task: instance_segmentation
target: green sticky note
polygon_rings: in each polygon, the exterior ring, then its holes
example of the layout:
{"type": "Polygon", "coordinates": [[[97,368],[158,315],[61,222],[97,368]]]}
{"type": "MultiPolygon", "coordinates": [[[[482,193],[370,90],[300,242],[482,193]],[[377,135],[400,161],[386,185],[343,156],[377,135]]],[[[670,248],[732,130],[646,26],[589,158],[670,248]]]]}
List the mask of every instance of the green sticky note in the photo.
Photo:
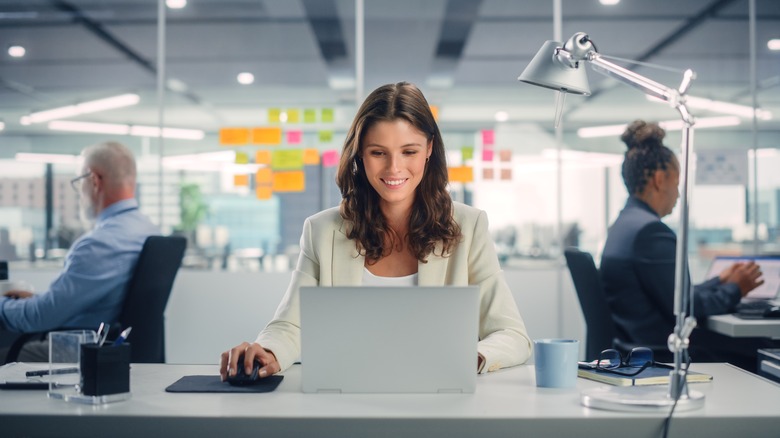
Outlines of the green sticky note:
{"type": "Polygon", "coordinates": [[[304,123],[316,123],[316,110],[314,109],[304,109],[303,112],[303,117],[304,123]]]}
{"type": "Polygon", "coordinates": [[[300,121],[300,111],[297,109],[291,108],[286,110],[287,118],[287,123],[299,123],[300,121]]]}
{"type": "Polygon", "coordinates": [[[473,159],[474,153],[474,148],[471,146],[465,146],[467,147],[462,147],[462,158],[464,161],[473,159]]]}
{"type": "Polygon", "coordinates": [[[334,120],[334,112],[332,108],[323,108],[322,111],[322,122],[325,123],[332,123],[334,120]]]}
{"type": "Polygon", "coordinates": [[[268,113],[268,122],[271,123],[280,123],[280,121],[281,109],[277,108],[269,108],[268,113]]]}
{"type": "Polygon", "coordinates": [[[249,157],[247,153],[241,152],[236,152],[235,157],[235,163],[238,164],[247,164],[249,161],[249,157]]]}
{"type": "Polygon", "coordinates": [[[330,143],[333,139],[333,131],[327,130],[321,130],[323,131],[319,131],[319,141],[322,143],[330,143]]]}
{"type": "Polygon", "coordinates": [[[289,150],[278,150],[272,152],[271,167],[274,171],[279,170],[298,170],[303,169],[304,163],[304,155],[302,149],[291,149],[289,150]]]}

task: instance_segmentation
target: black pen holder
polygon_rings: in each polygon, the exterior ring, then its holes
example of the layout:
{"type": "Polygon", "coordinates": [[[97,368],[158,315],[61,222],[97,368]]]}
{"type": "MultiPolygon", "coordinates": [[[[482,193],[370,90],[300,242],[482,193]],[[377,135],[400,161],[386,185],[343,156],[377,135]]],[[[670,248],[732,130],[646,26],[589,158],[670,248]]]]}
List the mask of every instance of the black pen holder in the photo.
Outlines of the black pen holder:
{"type": "Polygon", "coordinates": [[[81,391],[83,395],[98,396],[125,393],[130,393],[130,366],[131,346],[128,342],[117,346],[109,345],[104,347],[94,343],[81,345],[80,371],[81,375],[81,391]]]}

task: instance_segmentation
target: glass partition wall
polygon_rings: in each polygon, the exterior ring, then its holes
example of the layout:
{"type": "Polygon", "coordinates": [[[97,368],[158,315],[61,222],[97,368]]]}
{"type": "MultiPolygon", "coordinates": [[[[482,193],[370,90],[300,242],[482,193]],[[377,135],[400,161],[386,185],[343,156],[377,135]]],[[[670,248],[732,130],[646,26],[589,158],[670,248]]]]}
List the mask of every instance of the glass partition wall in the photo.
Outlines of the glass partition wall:
{"type": "MultiPolygon", "coordinates": [[[[646,100],[642,94],[589,71],[594,96],[566,98],[560,158],[553,126],[554,93],[514,81],[544,40],[552,37],[552,5],[542,0],[528,2],[439,0],[430,2],[365,0],[145,1],[72,0],[68,2],[0,1],[0,41],[6,42],[0,68],[0,260],[58,260],[85,227],[78,215],[78,198],[67,182],[81,170],[76,157],[84,146],[107,140],[121,141],[137,155],[139,173],[137,193],[142,209],[168,233],[180,233],[191,239],[185,265],[198,269],[287,270],[295,260],[303,218],[341,201],[334,179],[339,150],[360,100],[378,85],[405,80],[420,85],[437,115],[448,152],[453,198],[486,210],[501,261],[509,268],[527,265],[527,261],[559,260],[562,246],[577,246],[599,256],[609,226],[627,199],[620,170],[624,148],[619,140],[620,126],[601,136],[589,136],[584,128],[623,125],[635,119],[661,121],[677,119],[672,109],[646,100]],[[118,107],[48,119],[37,112],[126,95],[136,96],[118,107]],[[358,92],[358,71],[364,72],[363,93],[358,92]],[[15,46],[25,47],[24,57],[10,54],[15,46]],[[559,170],[562,200],[556,199],[559,170]]],[[[692,269],[706,263],[714,254],[780,253],[780,151],[778,65],[780,54],[767,45],[776,36],[778,7],[772,0],[756,1],[755,58],[750,57],[749,1],[732,1],[695,26],[689,22],[712,6],[705,0],[652,10],[676,11],[647,16],[649,6],[623,2],[612,9],[595,1],[562,1],[563,39],[579,30],[588,31],[603,53],[646,62],[626,65],[669,86],[679,83],[681,69],[693,67],[698,75],[690,95],[752,107],[754,87],[759,114],[754,127],[752,117],[730,115],[732,126],[696,129],[696,166],[690,216],[692,269]],[[715,47],[706,43],[711,35],[731,35],[715,47]],[[755,85],[751,89],[750,63],[755,62],[755,85]]],[[[702,119],[725,116],[709,104],[694,111],[702,119]]],[[[680,133],[670,129],[665,144],[679,152],[680,133]]],[[[676,229],[677,212],[664,220],[676,229]]]]}

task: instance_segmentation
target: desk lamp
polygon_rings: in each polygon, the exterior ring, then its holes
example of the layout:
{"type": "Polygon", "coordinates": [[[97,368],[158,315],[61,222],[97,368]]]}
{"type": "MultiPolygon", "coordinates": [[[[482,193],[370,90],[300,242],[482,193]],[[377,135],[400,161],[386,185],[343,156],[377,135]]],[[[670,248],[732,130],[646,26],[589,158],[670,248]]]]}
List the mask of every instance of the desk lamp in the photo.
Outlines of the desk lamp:
{"type": "Polygon", "coordinates": [[[676,322],[674,332],[668,337],[668,347],[674,355],[674,369],[670,373],[670,383],[668,387],[614,387],[585,391],[581,394],[581,404],[590,407],[626,411],[664,411],[674,406],[680,410],[690,410],[702,407],[704,403],[704,394],[688,390],[685,373],[682,365],[689,342],[689,337],[696,324],[693,311],[692,289],[689,282],[687,256],[689,180],[689,160],[693,144],[693,130],[694,120],[686,105],[686,94],[696,74],[689,69],[684,72],[681,84],[677,89],[667,87],[604,59],[586,33],[579,32],[574,34],[565,44],[555,41],[547,41],[519,77],[519,81],[556,90],[560,93],[556,113],[556,127],[560,118],[561,108],[564,93],[590,95],[587,76],[583,65],[587,62],[598,72],[614,78],[647,94],[662,100],[678,111],[683,123],[681,173],[680,225],[676,248],[674,303],[676,322]]]}

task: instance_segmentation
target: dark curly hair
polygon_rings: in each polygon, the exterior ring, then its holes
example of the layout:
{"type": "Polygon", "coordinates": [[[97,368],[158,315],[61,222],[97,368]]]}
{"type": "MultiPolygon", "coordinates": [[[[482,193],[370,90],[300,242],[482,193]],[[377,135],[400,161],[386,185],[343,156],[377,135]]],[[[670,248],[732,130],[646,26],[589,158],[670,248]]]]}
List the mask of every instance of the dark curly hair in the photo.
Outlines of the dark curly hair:
{"type": "Polygon", "coordinates": [[[446,188],[448,181],[445,151],[441,134],[426,99],[416,86],[405,82],[380,86],[368,96],[359,109],[348,132],[341,155],[336,181],[343,197],[340,207],[341,216],[350,224],[346,235],[355,241],[357,250],[366,257],[369,264],[375,263],[384,255],[389,254],[400,239],[404,239],[419,261],[425,262],[428,255],[434,251],[437,241],[442,243],[442,256],[449,254],[461,237],[460,226],[454,221],[452,200],[446,188]],[[379,122],[391,122],[399,119],[405,120],[425,135],[428,141],[432,143],[432,149],[421,184],[417,187],[407,236],[398,236],[392,231],[380,209],[380,197],[367,180],[361,158],[364,136],[372,126],[379,122]],[[385,244],[385,236],[390,236],[389,245],[385,244]],[[356,165],[357,172],[352,171],[356,165]]]}
{"type": "Polygon", "coordinates": [[[662,143],[667,132],[656,123],[650,123],[640,120],[636,120],[629,125],[620,138],[626,144],[627,149],[622,167],[622,176],[626,187],[630,195],[639,194],[643,192],[648,180],[656,170],[667,170],[668,164],[674,162],[674,153],[662,143]]]}

